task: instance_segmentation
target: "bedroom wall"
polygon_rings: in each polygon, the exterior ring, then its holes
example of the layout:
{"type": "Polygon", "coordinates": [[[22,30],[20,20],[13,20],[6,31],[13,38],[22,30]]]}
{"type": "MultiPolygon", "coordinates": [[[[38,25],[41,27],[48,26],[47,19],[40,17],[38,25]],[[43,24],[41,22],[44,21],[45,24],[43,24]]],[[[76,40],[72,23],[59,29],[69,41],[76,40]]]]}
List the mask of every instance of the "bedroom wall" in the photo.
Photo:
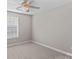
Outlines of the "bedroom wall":
{"type": "Polygon", "coordinates": [[[8,39],[7,43],[8,41],[8,44],[11,43],[19,42],[31,40],[32,39],[31,35],[32,37],[32,26],[31,28],[32,22],[32,16],[25,15],[23,14],[19,14],[11,12],[7,12],[8,15],[17,16],[18,14],[19,20],[19,37],[18,38],[8,39]]]}
{"type": "Polygon", "coordinates": [[[40,13],[36,15],[33,17],[33,21],[32,25],[33,27],[31,28],[33,28],[32,32],[32,36],[33,40],[34,40],[41,43],[45,44],[49,46],[51,46],[64,51],[72,53],[71,52],[72,38],[72,8],[71,3],[67,3],[69,4],[66,4],[62,6],[58,7],[54,9],[49,10],[47,13],[40,13]]]}

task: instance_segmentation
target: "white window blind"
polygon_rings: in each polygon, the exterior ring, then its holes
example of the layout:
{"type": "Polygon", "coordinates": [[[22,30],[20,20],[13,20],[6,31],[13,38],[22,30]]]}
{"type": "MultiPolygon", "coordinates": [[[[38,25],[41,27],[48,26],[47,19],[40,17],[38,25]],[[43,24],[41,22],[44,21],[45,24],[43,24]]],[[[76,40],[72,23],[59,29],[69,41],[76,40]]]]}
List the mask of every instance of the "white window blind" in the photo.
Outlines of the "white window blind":
{"type": "Polygon", "coordinates": [[[18,37],[18,17],[16,16],[10,16],[12,15],[9,16],[8,14],[7,19],[7,38],[9,39],[18,37]]]}

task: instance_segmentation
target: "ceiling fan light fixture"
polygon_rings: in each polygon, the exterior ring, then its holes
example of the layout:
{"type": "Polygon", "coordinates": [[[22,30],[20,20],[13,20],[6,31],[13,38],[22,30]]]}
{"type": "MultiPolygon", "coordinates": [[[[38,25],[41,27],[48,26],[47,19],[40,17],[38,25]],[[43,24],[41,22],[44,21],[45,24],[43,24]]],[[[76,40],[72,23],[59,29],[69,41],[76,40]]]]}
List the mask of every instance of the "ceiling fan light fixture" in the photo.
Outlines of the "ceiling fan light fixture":
{"type": "Polygon", "coordinates": [[[28,12],[29,12],[29,8],[25,8],[25,11],[28,12]]]}
{"type": "Polygon", "coordinates": [[[32,2],[35,2],[32,0],[26,0],[28,1],[22,0],[24,1],[18,0],[23,3],[19,4],[22,5],[18,7],[15,9],[22,11],[29,13],[32,13],[33,9],[32,11],[32,8],[36,9],[40,9],[41,8],[33,5],[32,6],[32,2]]]}

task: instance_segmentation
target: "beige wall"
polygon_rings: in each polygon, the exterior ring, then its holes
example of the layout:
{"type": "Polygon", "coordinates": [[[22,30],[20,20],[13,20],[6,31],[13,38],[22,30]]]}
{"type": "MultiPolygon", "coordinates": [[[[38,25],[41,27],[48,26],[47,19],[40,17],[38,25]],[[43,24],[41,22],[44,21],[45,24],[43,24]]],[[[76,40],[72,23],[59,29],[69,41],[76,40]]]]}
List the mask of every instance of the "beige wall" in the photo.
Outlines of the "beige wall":
{"type": "Polygon", "coordinates": [[[72,10],[71,5],[71,3],[64,5],[54,9],[49,10],[49,12],[43,14],[43,13],[38,14],[34,16],[33,21],[32,27],[33,25],[32,29],[33,27],[33,33],[32,31],[33,37],[32,35],[33,39],[34,41],[35,39],[35,41],[43,43],[56,48],[64,51],[71,52],[72,38],[72,13],[71,8],[72,10]]]}
{"type": "Polygon", "coordinates": [[[12,39],[8,39],[8,43],[18,42],[22,41],[21,42],[23,41],[30,40],[33,38],[31,37],[32,33],[31,31],[32,31],[31,27],[32,29],[31,24],[32,26],[32,16],[28,16],[23,14],[19,14],[11,12],[8,12],[8,15],[18,16],[17,15],[19,16],[19,37],[17,38],[12,39]]]}

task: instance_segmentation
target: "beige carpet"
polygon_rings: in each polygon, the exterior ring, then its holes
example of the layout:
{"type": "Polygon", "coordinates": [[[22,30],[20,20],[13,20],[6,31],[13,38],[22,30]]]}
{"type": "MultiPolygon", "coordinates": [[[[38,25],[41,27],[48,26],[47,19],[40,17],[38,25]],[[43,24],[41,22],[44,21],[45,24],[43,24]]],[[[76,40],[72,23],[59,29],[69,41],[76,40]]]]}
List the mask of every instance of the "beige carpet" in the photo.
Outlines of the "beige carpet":
{"type": "Polygon", "coordinates": [[[72,59],[69,57],[56,52],[44,47],[37,45],[33,43],[29,43],[27,44],[17,46],[9,47],[8,48],[8,57],[7,55],[8,58],[6,59],[72,59]]]}

